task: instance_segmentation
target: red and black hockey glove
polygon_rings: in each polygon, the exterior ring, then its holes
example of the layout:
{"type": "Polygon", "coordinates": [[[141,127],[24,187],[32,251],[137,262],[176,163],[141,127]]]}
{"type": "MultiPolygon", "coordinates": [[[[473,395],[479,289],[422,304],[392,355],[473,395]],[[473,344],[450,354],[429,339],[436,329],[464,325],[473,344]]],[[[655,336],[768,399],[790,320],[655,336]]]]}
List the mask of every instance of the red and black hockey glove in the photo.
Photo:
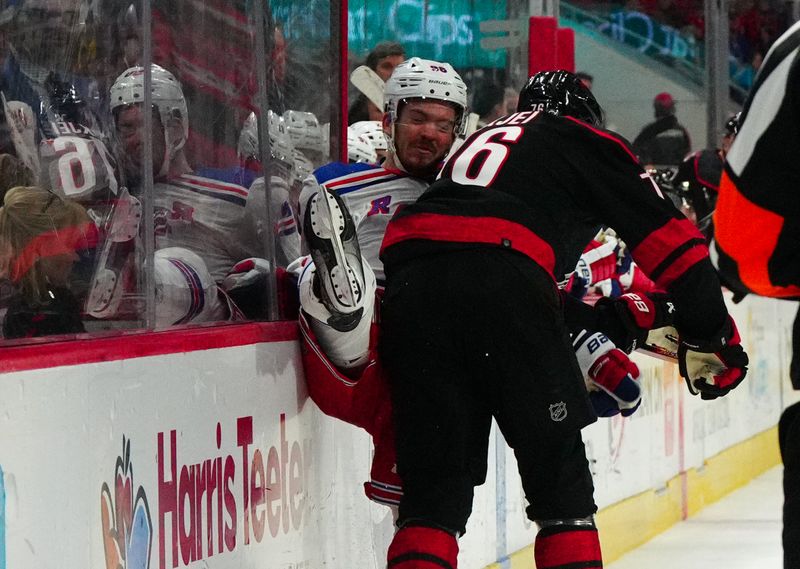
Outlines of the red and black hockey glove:
{"type": "Polygon", "coordinates": [[[615,299],[599,299],[595,307],[599,312],[598,321],[600,330],[606,334],[619,348],[627,353],[631,352],[644,344],[650,330],[672,325],[675,309],[667,293],[639,293],[626,293],[615,299]]]}
{"type": "Polygon", "coordinates": [[[746,375],[749,359],[741,344],[741,339],[733,319],[729,316],[722,329],[708,340],[698,340],[681,335],[678,353],[679,369],[693,395],[700,394],[703,399],[713,399],[725,395],[741,383],[746,375]]]}
{"type": "Polygon", "coordinates": [[[611,340],[602,333],[583,330],[574,337],[573,346],[589,392],[590,400],[598,416],[609,417],[620,413],[624,416],[629,416],[637,410],[641,402],[641,390],[638,382],[640,369],[621,350],[617,349],[611,340]]]}

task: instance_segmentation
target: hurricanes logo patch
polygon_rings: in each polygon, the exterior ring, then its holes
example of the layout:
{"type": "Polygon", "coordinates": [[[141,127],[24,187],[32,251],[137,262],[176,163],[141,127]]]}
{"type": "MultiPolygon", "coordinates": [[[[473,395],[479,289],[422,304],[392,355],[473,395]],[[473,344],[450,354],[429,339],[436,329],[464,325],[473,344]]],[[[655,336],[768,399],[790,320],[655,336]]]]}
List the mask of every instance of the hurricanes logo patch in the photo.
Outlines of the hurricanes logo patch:
{"type": "Polygon", "coordinates": [[[564,401],[552,404],[549,406],[549,410],[551,419],[555,422],[559,422],[564,420],[567,416],[567,411],[566,404],[564,401]]]}

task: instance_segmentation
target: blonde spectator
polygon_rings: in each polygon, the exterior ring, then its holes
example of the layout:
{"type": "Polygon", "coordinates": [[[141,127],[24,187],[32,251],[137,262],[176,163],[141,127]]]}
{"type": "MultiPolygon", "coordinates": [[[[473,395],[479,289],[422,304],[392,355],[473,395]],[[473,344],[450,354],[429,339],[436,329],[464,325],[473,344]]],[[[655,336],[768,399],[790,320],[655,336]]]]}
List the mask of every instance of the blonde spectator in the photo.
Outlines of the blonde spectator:
{"type": "Polygon", "coordinates": [[[62,199],[52,193],[37,187],[14,187],[6,193],[3,206],[0,210],[0,245],[2,274],[17,287],[17,294],[12,300],[3,323],[3,333],[6,338],[32,337],[54,334],[83,332],[80,303],[70,289],[70,276],[74,262],[79,259],[78,252],[96,246],[98,232],[83,207],[77,203],[62,199]]]}

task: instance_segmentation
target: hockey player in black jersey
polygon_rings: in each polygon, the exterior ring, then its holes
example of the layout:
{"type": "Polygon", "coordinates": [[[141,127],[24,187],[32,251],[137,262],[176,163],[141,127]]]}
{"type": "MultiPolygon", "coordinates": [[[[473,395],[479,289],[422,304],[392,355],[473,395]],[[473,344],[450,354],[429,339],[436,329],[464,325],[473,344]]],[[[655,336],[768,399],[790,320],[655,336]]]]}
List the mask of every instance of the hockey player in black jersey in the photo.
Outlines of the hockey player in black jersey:
{"type": "Polygon", "coordinates": [[[474,486],[483,482],[490,424],[493,416],[516,455],[531,518],[540,526],[533,554],[538,567],[603,567],[594,520],[593,486],[579,430],[595,420],[571,345],[556,281],[574,267],[583,249],[602,225],[612,226],[631,249],[634,259],[659,287],[670,292],[677,310],[674,324],[680,333],[680,369],[691,392],[708,399],[725,395],[744,379],[747,363],[734,322],[728,314],[702,235],[673,207],[641,167],[627,142],[602,128],[602,109],[574,74],[560,71],[536,74],[522,90],[517,113],[498,119],[473,135],[449,158],[438,180],[416,201],[397,214],[389,225],[381,248],[387,279],[380,350],[392,389],[399,473],[404,483],[397,533],[389,550],[389,567],[402,563],[403,569],[456,566],[457,536],[463,533],[471,510],[474,486]]]}

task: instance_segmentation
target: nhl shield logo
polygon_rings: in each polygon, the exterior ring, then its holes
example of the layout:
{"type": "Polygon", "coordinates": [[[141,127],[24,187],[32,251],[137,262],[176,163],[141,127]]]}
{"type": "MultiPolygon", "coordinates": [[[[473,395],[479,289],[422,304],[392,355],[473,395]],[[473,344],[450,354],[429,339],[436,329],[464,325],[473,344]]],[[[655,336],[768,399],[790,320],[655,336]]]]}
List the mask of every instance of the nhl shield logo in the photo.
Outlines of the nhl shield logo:
{"type": "Polygon", "coordinates": [[[564,420],[567,416],[567,412],[566,403],[562,401],[562,402],[555,403],[550,405],[549,408],[551,419],[555,422],[559,422],[564,420]]]}

